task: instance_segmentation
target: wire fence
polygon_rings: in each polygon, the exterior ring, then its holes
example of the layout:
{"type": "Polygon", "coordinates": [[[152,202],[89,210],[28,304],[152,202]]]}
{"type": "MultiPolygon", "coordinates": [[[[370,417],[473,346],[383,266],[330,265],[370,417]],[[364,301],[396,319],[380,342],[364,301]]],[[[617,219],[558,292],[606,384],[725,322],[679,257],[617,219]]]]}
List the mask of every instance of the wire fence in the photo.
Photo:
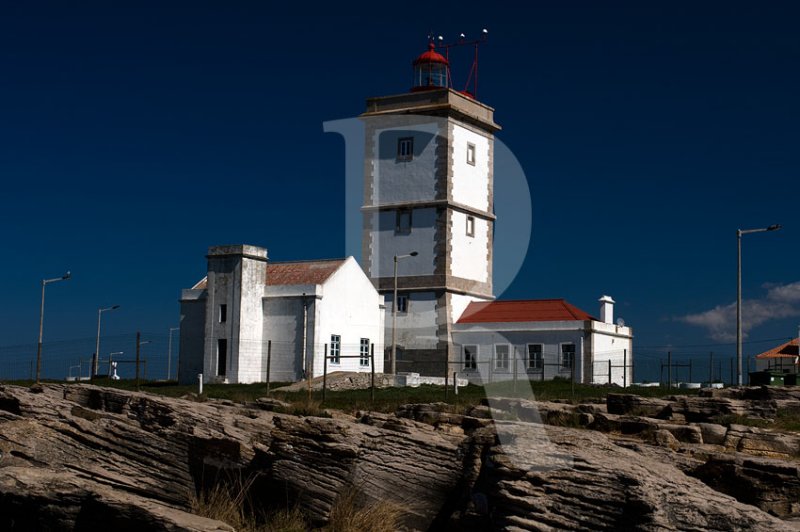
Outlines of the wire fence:
{"type": "MultiPolygon", "coordinates": [[[[54,380],[87,380],[91,377],[96,346],[96,336],[76,339],[44,342],[41,355],[41,379],[54,380]]],[[[179,334],[157,333],[141,333],[139,342],[140,376],[149,380],[171,380],[176,378],[180,343],[179,334]]],[[[116,374],[121,379],[135,378],[136,333],[102,336],[97,364],[97,375],[110,376],[114,374],[113,367],[116,361],[116,374]]],[[[29,344],[0,346],[0,380],[36,380],[37,343],[33,342],[29,344]]]]}

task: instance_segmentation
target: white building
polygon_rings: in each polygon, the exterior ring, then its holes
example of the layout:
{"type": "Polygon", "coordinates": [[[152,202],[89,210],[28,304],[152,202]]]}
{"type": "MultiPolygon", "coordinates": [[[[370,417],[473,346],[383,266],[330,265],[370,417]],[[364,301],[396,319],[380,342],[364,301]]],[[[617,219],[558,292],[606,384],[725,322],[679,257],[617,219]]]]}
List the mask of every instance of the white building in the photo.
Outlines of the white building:
{"type": "MultiPolygon", "coordinates": [[[[608,360],[611,360],[610,382],[630,382],[633,355],[631,328],[613,324],[613,300],[603,297],[600,321],[564,302],[553,316],[541,317],[542,302],[496,302],[492,287],[494,222],[494,133],[501,128],[494,121],[494,110],[466,92],[450,89],[449,63],[432,45],[414,61],[414,86],[405,94],[367,99],[366,112],[361,115],[365,129],[362,271],[354,260],[275,264],[266,261],[266,250],[249,246],[216,247],[209,250],[209,276],[181,297],[181,381],[190,381],[201,371],[209,381],[254,382],[265,380],[269,340],[273,343],[270,377],[274,380],[298,380],[308,371],[316,377],[323,371],[323,347],[327,342],[337,354],[363,353],[366,345],[379,347],[375,359],[376,372],[391,362],[392,336],[396,334],[397,370],[440,376],[454,370],[487,368],[486,379],[505,378],[525,359],[524,373],[534,379],[573,375],[573,367],[579,382],[609,382],[608,360]],[[281,277],[280,268],[299,272],[281,277]],[[541,354],[541,372],[537,367],[537,349],[541,354]],[[508,310],[509,319],[496,319],[508,310]],[[393,302],[395,280],[399,293],[393,302]],[[392,318],[396,308],[396,328],[392,318]]],[[[369,370],[364,358],[334,361],[331,369],[369,370]]]]}
{"type": "Polygon", "coordinates": [[[630,328],[613,322],[613,300],[606,295],[601,298],[600,320],[561,299],[513,301],[498,301],[470,304],[453,328],[454,349],[460,362],[454,370],[476,382],[487,382],[515,379],[548,380],[557,377],[572,379],[579,383],[630,385],[632,377],[632,332],[630,328]]]}
{"type": "Polygon", "coordinates": [[[208,254],[208,275],[190,289],[183,291],[181,297],[181,331],[179,380],[184,383],[194,382],[201,372],[205,382],[251,383],[265,381],[269,365],[271,381],[294,381],[303,378],[308,372],[315,377],[323,374],[326,344],[329,353],[328,371],[372,371],[370,351],[377,345],[378,355],[374,357],[376,372],[383,372],[383,301],[353,257],[345,259],[275,263],[267,261],[267,249],[246,245],[211,247],[208,254]]]}

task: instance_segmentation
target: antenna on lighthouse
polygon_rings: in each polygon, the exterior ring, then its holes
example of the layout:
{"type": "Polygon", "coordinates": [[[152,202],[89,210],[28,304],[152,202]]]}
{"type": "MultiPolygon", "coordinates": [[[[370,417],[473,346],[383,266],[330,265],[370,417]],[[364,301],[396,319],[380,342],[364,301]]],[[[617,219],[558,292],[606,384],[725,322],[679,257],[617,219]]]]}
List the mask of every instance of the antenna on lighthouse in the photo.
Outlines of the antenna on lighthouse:
{"type": "Polygon", "coordinates": [[[479,46],[488,40],[488,30],[484,28],[481,32],[479,38],[471,41],[467,41],[465,33],[460,33],[457,41],[450,43],[444,44],[444,37],[431,31],[428,34],[428,51],[419,56],[414,62],[414,84],[412,91],[428,90],[436,88],[449,87],[453,86],[450,68],[450,49],[455,47],[472,45],[474,49],[474,58],[462,93],[472,98],[477,98],[478,80],[478,52],[479,46]],[[444,57],[440,54],[435,50],[444,50],[444,57]]]}

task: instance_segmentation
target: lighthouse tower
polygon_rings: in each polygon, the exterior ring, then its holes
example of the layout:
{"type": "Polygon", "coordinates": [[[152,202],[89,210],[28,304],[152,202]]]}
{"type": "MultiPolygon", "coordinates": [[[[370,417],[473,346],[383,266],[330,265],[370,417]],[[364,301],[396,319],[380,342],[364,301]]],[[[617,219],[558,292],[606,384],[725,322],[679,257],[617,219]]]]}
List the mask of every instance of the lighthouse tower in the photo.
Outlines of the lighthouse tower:
{"type": "Polygon", "coordinates": [[[396,369],[430,375],[443,375],[447,356],[452,363],[459,356],[452,346],[451,327],[471,301],[493,300],[492,281],[493,230],[493,153],[494,133],[501,128],[493,120],[493,109],[475,99],[474,93],[451,88],[450,63],[432,42],[427,50],[413,61],[413,85],[408,93],[368,99],[366,112],[361,116],[365,124],[365,191],[363,211],[363,267],[386,302],[386,368],[391,367],[392,337],[397,351],[396,369]],[[398,297],[394,302],[395,277],[398,297]]]}

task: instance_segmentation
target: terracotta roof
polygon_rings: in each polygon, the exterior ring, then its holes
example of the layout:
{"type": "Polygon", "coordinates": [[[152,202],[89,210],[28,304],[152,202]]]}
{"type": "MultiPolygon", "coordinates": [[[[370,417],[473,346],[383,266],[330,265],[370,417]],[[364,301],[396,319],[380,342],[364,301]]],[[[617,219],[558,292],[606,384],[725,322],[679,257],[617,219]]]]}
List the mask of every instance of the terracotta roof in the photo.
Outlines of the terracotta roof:
{"type": "Polygon", "coordinates": [[[789,341],[756,356],[757,359],[780,358],[793,358],[798,356],[798,339],[794,339],[789,341]]]}
{"type": "MultiPolygon", "coordinates": [[[[322,284],[348,259],[326,259],[319,260],[288,262],[271,262],[267,264],[266,282],[267,286],[290,285],[311,285],[322,284]]],[[[196,289],[207,289],[207,276],[191,288],[196,289]]]]}
{"type": "Polygon", "coordinates": [[[271,286],[276,285],[288,285],[323,284],[347,259],[329,259],[327,260],[301,261],[295,262],[276,262],[268,263],[267,268],[267,285],[271,286]]]}
{"type": "Polygon", "coordinates": [[[481,323],[514,322],[566,321],[585,320],[597,320],[585,312],[562,299],[547,299],[543,300],[498,301],[486,302],[471,302],[456,323],[481,323]]]}

